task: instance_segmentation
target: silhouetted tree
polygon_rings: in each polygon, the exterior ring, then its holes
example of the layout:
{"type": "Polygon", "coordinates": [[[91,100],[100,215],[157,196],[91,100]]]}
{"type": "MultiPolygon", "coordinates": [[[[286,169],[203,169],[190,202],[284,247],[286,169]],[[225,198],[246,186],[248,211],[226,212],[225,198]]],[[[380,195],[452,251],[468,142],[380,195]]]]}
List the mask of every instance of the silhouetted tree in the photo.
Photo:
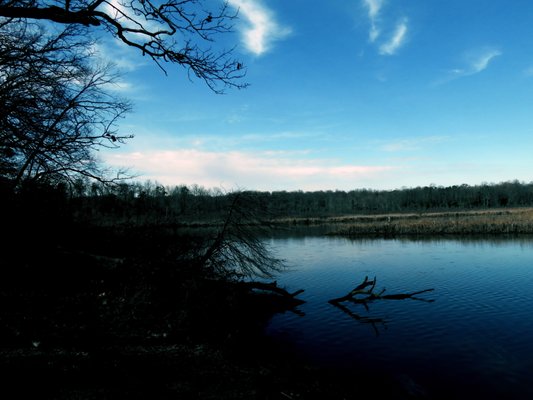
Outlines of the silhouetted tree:
{"type": "Polygon", "coordinates": [[[200,260],[201,264],[211,270],[217,275],[225,277],[232,277],[255,276],[270,277],[275,273],[280,271],[284,266],[283,262],[273,256],[264,240],[264,235],[268,233],[268,227],[265,220],[265,207],[260,203],[260,199],[255,192],[235,192],[227,195],[226,198],[229,202],[227,206],[227,212],[216,234],[210,240],[200,260]]]}
{"type": "Polygon", "coordinates": [[[116,96],[111,89],[116,77],[110,66],[94,64],[90,50],[93,43],[82,36],[86,28],[79,26],[67,26],[65,30],[55,34],[47,33],[38,25],[25,21],[0,21],[0,174],[10,180],[16,188],[22,181],[35,180],[51,182],[66,181],[72,182],[78,177],[83,176],[106,181],[106,175],[95,156],[95,151],[103,147],[115,147],[132,136],[118,134],[116,123],[130,108],[130,103],[116,96]]]}
{"type": "Polygon", "coordinates": [[[187,68],[188,72],[203,80],[214,92],[222,92],[224,87],[245,87],[239,80],[245,75],[242,63],[231,58],[232,51],[224,49],[218,51],[212,50],[216,35],[232,31],[231,21],[236,18],[236,13],[232,12],[225,2],[217,9],[211,1],[189,0],[171,0],[163,1],[139,0],[0,0],[0,17],[45,20],[60,24],[76,25],[93,28],[102,27],[117,39],[152,59],[164,72],[167,64],[180,65],[187,68]]]}

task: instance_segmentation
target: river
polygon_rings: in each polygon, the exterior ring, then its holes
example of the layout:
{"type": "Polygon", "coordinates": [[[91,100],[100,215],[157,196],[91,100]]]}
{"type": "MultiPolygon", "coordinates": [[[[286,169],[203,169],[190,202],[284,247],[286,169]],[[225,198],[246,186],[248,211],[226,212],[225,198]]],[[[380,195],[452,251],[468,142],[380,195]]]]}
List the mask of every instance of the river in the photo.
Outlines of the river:
{"type": "Polygon", "coordinates": [[[399,380],[413,396],[458,399],[488,398],[533,399],[533,238],[511,239],[367,239],[355,240],[333,237],[294,237],[273,239],[268,243],[277,256],[285,260],[288,269],[276,277],[278,283],[289,290],[306,289],[299,297],[307,302],[298,308],[299,313],[288,312],[276,315],[266,329],[269,335],[288,344],[300,355],[322,366],[348,369],[361,368],[379,374],[388,374],[399,380]],[[345,295],[366,277],[377,279],[375,291],[386,288],[385,294],[407,293],[431,288],[435,290],[404,300],[376,300],[367,304],[346,304],[348,311],[334,306],[328,300],[345,295]]]}

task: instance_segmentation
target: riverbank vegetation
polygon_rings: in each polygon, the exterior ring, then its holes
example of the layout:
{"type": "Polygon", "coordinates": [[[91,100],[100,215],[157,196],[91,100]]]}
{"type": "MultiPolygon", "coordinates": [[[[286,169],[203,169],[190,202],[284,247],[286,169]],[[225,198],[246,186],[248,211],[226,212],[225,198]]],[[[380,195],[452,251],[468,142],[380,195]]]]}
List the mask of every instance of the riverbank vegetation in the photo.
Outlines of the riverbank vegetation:
{"type": "Polygon", "coordinates": [[[262,396],[279,394],[266,383],[278,375],[274,368],[268,369],[269,358],[261,351],[262,329],[273,313],[287,311],[293,307],[273,290],[262,289],[260,294],[251,284],[243,284],[246,277],[268,276],[281,268],[281,262],[272,256],[257,238],[254,224],[239,224],[251,215],[239,201],[239,194],[234,195],[223,220],[216,228],[194,232],[151,225],[129,227],[118,225],[99,224],[97,219],[83,217],[62,191],[47,185],[27,185],[17,192],[4,192],[1,214],[5,234],[2,243],[3,258],[0,285],[0,371],[4,379],[0,393],[7,398],[31,395],[41,398],[166,398],[173,395],[182,398],[251,398],[258,391],[262,396]],[[255,346],[252,357],[245,358],[246,350],[255,346]]]}
{"type": "MultiPolygon", "coordinates": [[[[325,371],[301,360],[287,348],[264,337],[262,333],[274,313],[293,311],[306,297],[298,288],[280,288],[270,283],[285,267],[269,250],[263,239],[279,232],[311,232],[318,226],[324,233],[364,237],[411,235],[520,234],[533,233],[533,208],[523,201],[531,185],[515,183],[494,185],[483,190],[510,198],[505,206],[469,208],[427,209],[413,203],[403,212],[346,214],[334,201],[351,195],[343,192],[279,193],[209,191],[198,187],[167,188],[147,182],[143,184],[104,184],[78,181],[57,184],[27,181],[14,190],[8,181],[2,188],[3,251],[4,259],[0,286],[1,304],[2,372],[13,390],[30,391],[39,388],[40,398],[142,397],[235,398],[311,398],[319,393],[330,398],[355,398],[362,393],[344,385],[339,371],[325,371]],[[316,205],[303,216],[294,209],[298,197],[316,205]],[[319,196],[331,196],[330,208],[320,206],[319,196]],[[37,382],[38,386],[20,386],[27,379],[37,382]]],[[[364,380],[374,380],[383,390],[401,394],[403,389],[387,376],[367,376],[363,366],[356,374],[362,386],[364,380]]],[[[465,193],[480,192],[480,187],[462,188],[465,193]]]]}
{"type": "MultiPolygon", "coordinates": [[[[38,388],[41,398],[83,398],[131,395],[163,397],[178,395],[193,398],[284,398],[283,393],[294,398],[311,398],[320,393],[339,398],[350,398],[357,395],[339,381],[339,372],[324,371],[304,362],[278,343],[273,343],[261,334],[274,313],[293,311],[306,297],[298,288],[280,288],[268,282],[285,267],[272,253],[262,239],[281,231],[312,232],[315,227],[325,227],[324,233],[364,237],[411,235],[529,234],[533,232],[533,209],[503,189],[514,188],[527,193],[530,185],[516,183],[495,185],[489,189],[513,200],[497,208],[435,209],[389,213],[335,214],[334,208],[318,211],[316,217],[301,217],[287,211],[290,194],[208,191],[198,187],[165,188],[151,183],[103,185],[98,183],[50,184],[29,181],[13,190],[9,182],[2,186],[3,253],[4,259],[0,286],[1,304],[2,372],[13,389],[24,392],[38,388]],[[19,386],[27,379],[37,382],[38,386],[19,386]]],[[[321,196],[347,197],[347,192],[298,193],[292,195],[314,201],[321,196]]],[[[357,376],[388,383],[385,390],[402,391],[387,377],[365,376],[364,366],[357,376]]],[[[480,191],[480,187],[472,187],[464,192],[480,191]]]]}
{"type": "MultiPolygon", "coordinates": [[[[241,196],[250,208],[262,211],[247,221],[258,226],[310,231],[319,226],[323,226],[322,233],[356,236],[439,235],[504,234],[533,234],[533,184],[515,181],[489,185],[440,187],[424,187],[384,191],[355,190],[350,192],[336,191],[301,192],[271,192],[241,191],[241,196]]],[[[69,198],[69,205],[79,218],[89,220],[101,225],[145,226],[150,224],[196,229],[214,227],[222,221],[234,194],[217,189],[208,190],[198,186],[185,186],[165,187],[149,181],[143,183],[121,184],[112,187],[93,183],[89,185],[79,181],[64,196],[69,198]]]]}
{"type": "MultiPolygon", "coordinates": [[[[479,210],[524,207],[533,207],[533,183],[512,181],[494,184],[466,185],[443,187],[430,186],[392,190],[391,191],[360,189],[349,191],[315,191],[311,192],[295,191],[276,191],[268,192],[240,190],[276,218],[312,218],[350,215],[442,211],[456,211],[479,210]]],[[[206,221],[210,216],[219,214],[229,193],[217,188],[207,189],[197,185],[164,186],[152,181],[125,183],[111,186],[80,179],[72,183],[68,190],[69,194],[83,202],[81,206],[104,214],[108,211],[113,211],[125,221],[135,222],[134,218],[136,214],[158,220],[171,220],[177,217],[191,221],[195,218],[206,221]]]]}
{"type": "Polygon", "coordinates": [[[392,237],[403,236],[426,236],[504,235],[533,234],[533,208],[509,208],[504,209],[451,212],[438,212],[370,215],[339,217],[316,219],[293,220],[293,224],[316,225],[324,225],[328,226],[327,234],[346,236],[392,237]]]}
{"type": "Polygon", "coordinates": [[[363,389],[353,390],[354,381],[362,387],[372,381],[383,394],[402,393],[402,388],[392,378],[369,374],[363,369],[347,372],[327,370],[308,364],[288,347],[262,336],[265,326],[275,313],[292,311],[300,302],[298,289],[289,293],[273,284],[252,284],[247,278],[267,277],[283,268],[281,261],[272,256],[257,236],[265,226],[256,219],[259,213],[241,193],[228,194],[224,218],[196,228],[164,224],[110,224],[109,215],[91,211],[81,198],[66,197],[64,188],[27,184],[17,192],[5,191],[1,211],[4,229],[2,278],[0,282],[0,370],[5,380],[0,391],[6,398],[32,396],[44,399],[135,398],[273,399],[288,398],[357,398],[363,389]]]}

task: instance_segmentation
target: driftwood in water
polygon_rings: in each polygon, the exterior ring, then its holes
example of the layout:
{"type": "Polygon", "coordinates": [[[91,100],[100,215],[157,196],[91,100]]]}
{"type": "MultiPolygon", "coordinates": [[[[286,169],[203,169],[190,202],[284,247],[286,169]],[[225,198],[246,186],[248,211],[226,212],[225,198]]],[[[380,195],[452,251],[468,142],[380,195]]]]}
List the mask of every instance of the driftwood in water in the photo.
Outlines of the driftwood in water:
{"type": "Polygon", "coordinates": [[[349,309],[343,302],[349,301],[349,302],[363,305],[368,312],[369,310],[367,303],[376,300],[384,299],[387,300],[401,300],[410,298],[411,299],[428,302],[432,302],[435,300],[429,300],[416,297],[415,296],[422,293],[433,291],[435,289],[427,289],[415,292],[407,293],[384,295],[386,289],[382,289],[379,293],[373,293],[376,285],[376,278],[369,280],[367,275],[363,282],[358,285],[347,294],[344,296],[330,300],[328,302],[338,308],[346,314],[359,322],[372,325],[377,336],[379,333],[377,325],[380,324],[385,326],[386,320],[382,318],[378,318],[362,316],[349,309]]]}
{"type": "Polygon", "coordinates": [[[374,293],[373,291],[376,285],[376,278],[369,280],[367,275],[363,282],[357,286],[346,295],[335,299],[329,300],[329,303],[336,305],[345,301],[350,301],[356,303],[364,303],[374,300],[382,299],[395,300],[401,300],[409,298],[422,301],[430,302],[434,301],[415,297],[417,295],[435,290],[432,288],[414,292],[406,293],[383,295],[386,290],[384,287],[379,293],[374,293]],[[355,297],[362,294],[365,297],[355,297]]]}

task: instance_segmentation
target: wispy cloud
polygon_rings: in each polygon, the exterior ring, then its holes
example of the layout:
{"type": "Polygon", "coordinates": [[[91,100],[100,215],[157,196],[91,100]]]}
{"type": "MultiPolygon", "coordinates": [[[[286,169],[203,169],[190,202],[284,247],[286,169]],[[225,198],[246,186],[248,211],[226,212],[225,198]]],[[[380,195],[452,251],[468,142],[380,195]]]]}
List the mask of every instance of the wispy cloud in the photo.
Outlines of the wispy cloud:
{"type": "Polygon", "coordinates": [[[533,66],[529,66],[531,67],[526,68],[523,72],[526,77],[533,77],[533,66]]]}
{"type": "Polygon", "coordinates": [[[480,72],[486,69],[491,61],[496,57],[502,54],[498,49],[486,49],[482,50],[480,54],[475,54],[470,55],[469,69],[467,72],[470,74],[475,74],[480,72]]]}
{"type": "Polygon", "coordinates": [[[139,60],[137,52],[131,52],[129,48],[125,48],[122,42],[116,40],[114,41],[108,40],[106,41],[101,41],[92,45],[89,50],[90,54],[95,56],[96,64],[102,63],[112,65],[114,72],[118,72],[118,76],[114,83],[106,85],[107,89],[117,92],[130,93],[134,92],[137,86],[131,82],[126,80],[126,73],[134,71],[147,64],[144,60],[139,60]]]}
{"type": "Polygon", "coordinates": [[[281,39],[292,33],[290,28],[279,25],[274,16],[272,11],[267,8],[257,0],[229,0],[229,4],[239,10],[239,16],[243,16],[249,25],[242,28],[242,34],[245,45],[248,50],[257,55],[261,55],[270,49],[273,42],[281,39]]]}
{"type": "MultiPolygon", "coordinates": [[[[383,22],[381,16],[383,12],[385,4],[385,0],[362,0],[362,4],[366,10],[370,25],[368,34],[370,43],[376,43],[381,36],[382,38],[382,32],[391,28],[390,24],[383,22]]],[[[407,38],[408,26],[408,18],[403,17],[393,27],[391,35],[386,39],[381,40],[378,49],[379,55],[393,55],[403,46],[407,38]]]]}
{"type": "Polygon", "coordinates": [[[370,19],[373,20],[377,17],[384,3],[384,0],[363,0],[364,5],[367,7],[369,16],[370,19]]]}
{"type": "Polygon", "coordinates": [[[112,40],[101,40],[91,46],[89,50],[90,54],[96,56],[98,60],[107,64],[111,64],[115,67],[122,73],[132,72],[149,64],[149,62],[141,57],[140,58],[138,53],[134,51],[132,52],[130,47],[124,45],[124,43],[117,39],[112,40]]]}
{"type": "Polygon", "coordinates": [[[408,29],[407,22],[407,18],[404,18],[397,23],[392,35],[389,40],[382,44],[379,48],[379,53],[382,55],[391,55],[395,54],[400,47],[404,44],[407,36],[408,29]]]}
{"type": "Polygon", "coordinates": [[[108,90],[119,93],[129,93],[133,91],[134,86],[132,83],[121,80],[116,82],[107,84],[105,86],[108,90]]]}
{"type": "MultiPolygon", "coordinates": [[[[153,138],[157,137],[157,144],[158,148],[184,148],[193,149],[202,152],[221,152],[236,151],[244,148],[248,151],[253,150],[260,150],[268,148],[272,151],[294,151],[294,150],[277,149],[280,142],[289,147],[297,148],[300,154],[308,154],[312,151],[301,145],[312,140],[319,140],[323,138],[330,138],[327,134],[299,131],[285,131],[270,133],[264,133],[228,134],[223,135],[213,134],[189,134],[185,133],[178,135],[172,134],[165,130],[154,131],[151,127],[150,129],[139,131],[135,142],[138,146],[135,149],[151,150],[155,150],[153,138]]],[[[188,121],[183,117],[179,116],[178,118],[170,120],[175,123],[178,121],[188,121]]],[[[200,113],[197,120],[201,119],[200,113]]],[[[189,121],[195,121],[195,118],[189,121]]]]}
{"type": "Polygon", "coordinates": [[[414,151],[423,150],[425,147],[433,145],[442,143],[449,140],[449,137],[445,136],[427,136],[429,137],[410,138],[406,138],[384,143],[379,146],[380,150],[387,152],[397,152],[414,151]]]}
{"type": "Polygon", "coordinates": [[[395,167],[388,166],[349,165],[328,160],[318,159],[298,158],[298,154],[278,152],[213,152],[186,149],[171,151],[152,151],[110,155],[106,156],[106,162],[111,165],[129,167],[134,171],[141,172],[141,179],[149,179],[157,181],[164,185],[197,184],[210,188],[219,187],[239,187],[254,190],[322,190],[326,188],[346,190],[368,185],[380,176],[389,174],[395,167]]]}
{"type": "Polygon", "coordinates": [[[490,63],[497,57],[503,54],[498,48],[490,47],[484,47],[472,50],[465,53],[464,57],[465,61],[463,67],[452,69],[447,72],[446,76],[436,82],[436,84],[441,84],[460,78],[477,74],[488,68],[490,63]]]}
{"type": "Polygon", "coordinates": [[[372,43],[377,39],[380,34],[380,30],[378,26],[378,19],[380,11],[384,3],[384,0],[363,0],[363,4],[367,9],[368,13],[368,17],[370,21],[369,39],[372,43]]]}

